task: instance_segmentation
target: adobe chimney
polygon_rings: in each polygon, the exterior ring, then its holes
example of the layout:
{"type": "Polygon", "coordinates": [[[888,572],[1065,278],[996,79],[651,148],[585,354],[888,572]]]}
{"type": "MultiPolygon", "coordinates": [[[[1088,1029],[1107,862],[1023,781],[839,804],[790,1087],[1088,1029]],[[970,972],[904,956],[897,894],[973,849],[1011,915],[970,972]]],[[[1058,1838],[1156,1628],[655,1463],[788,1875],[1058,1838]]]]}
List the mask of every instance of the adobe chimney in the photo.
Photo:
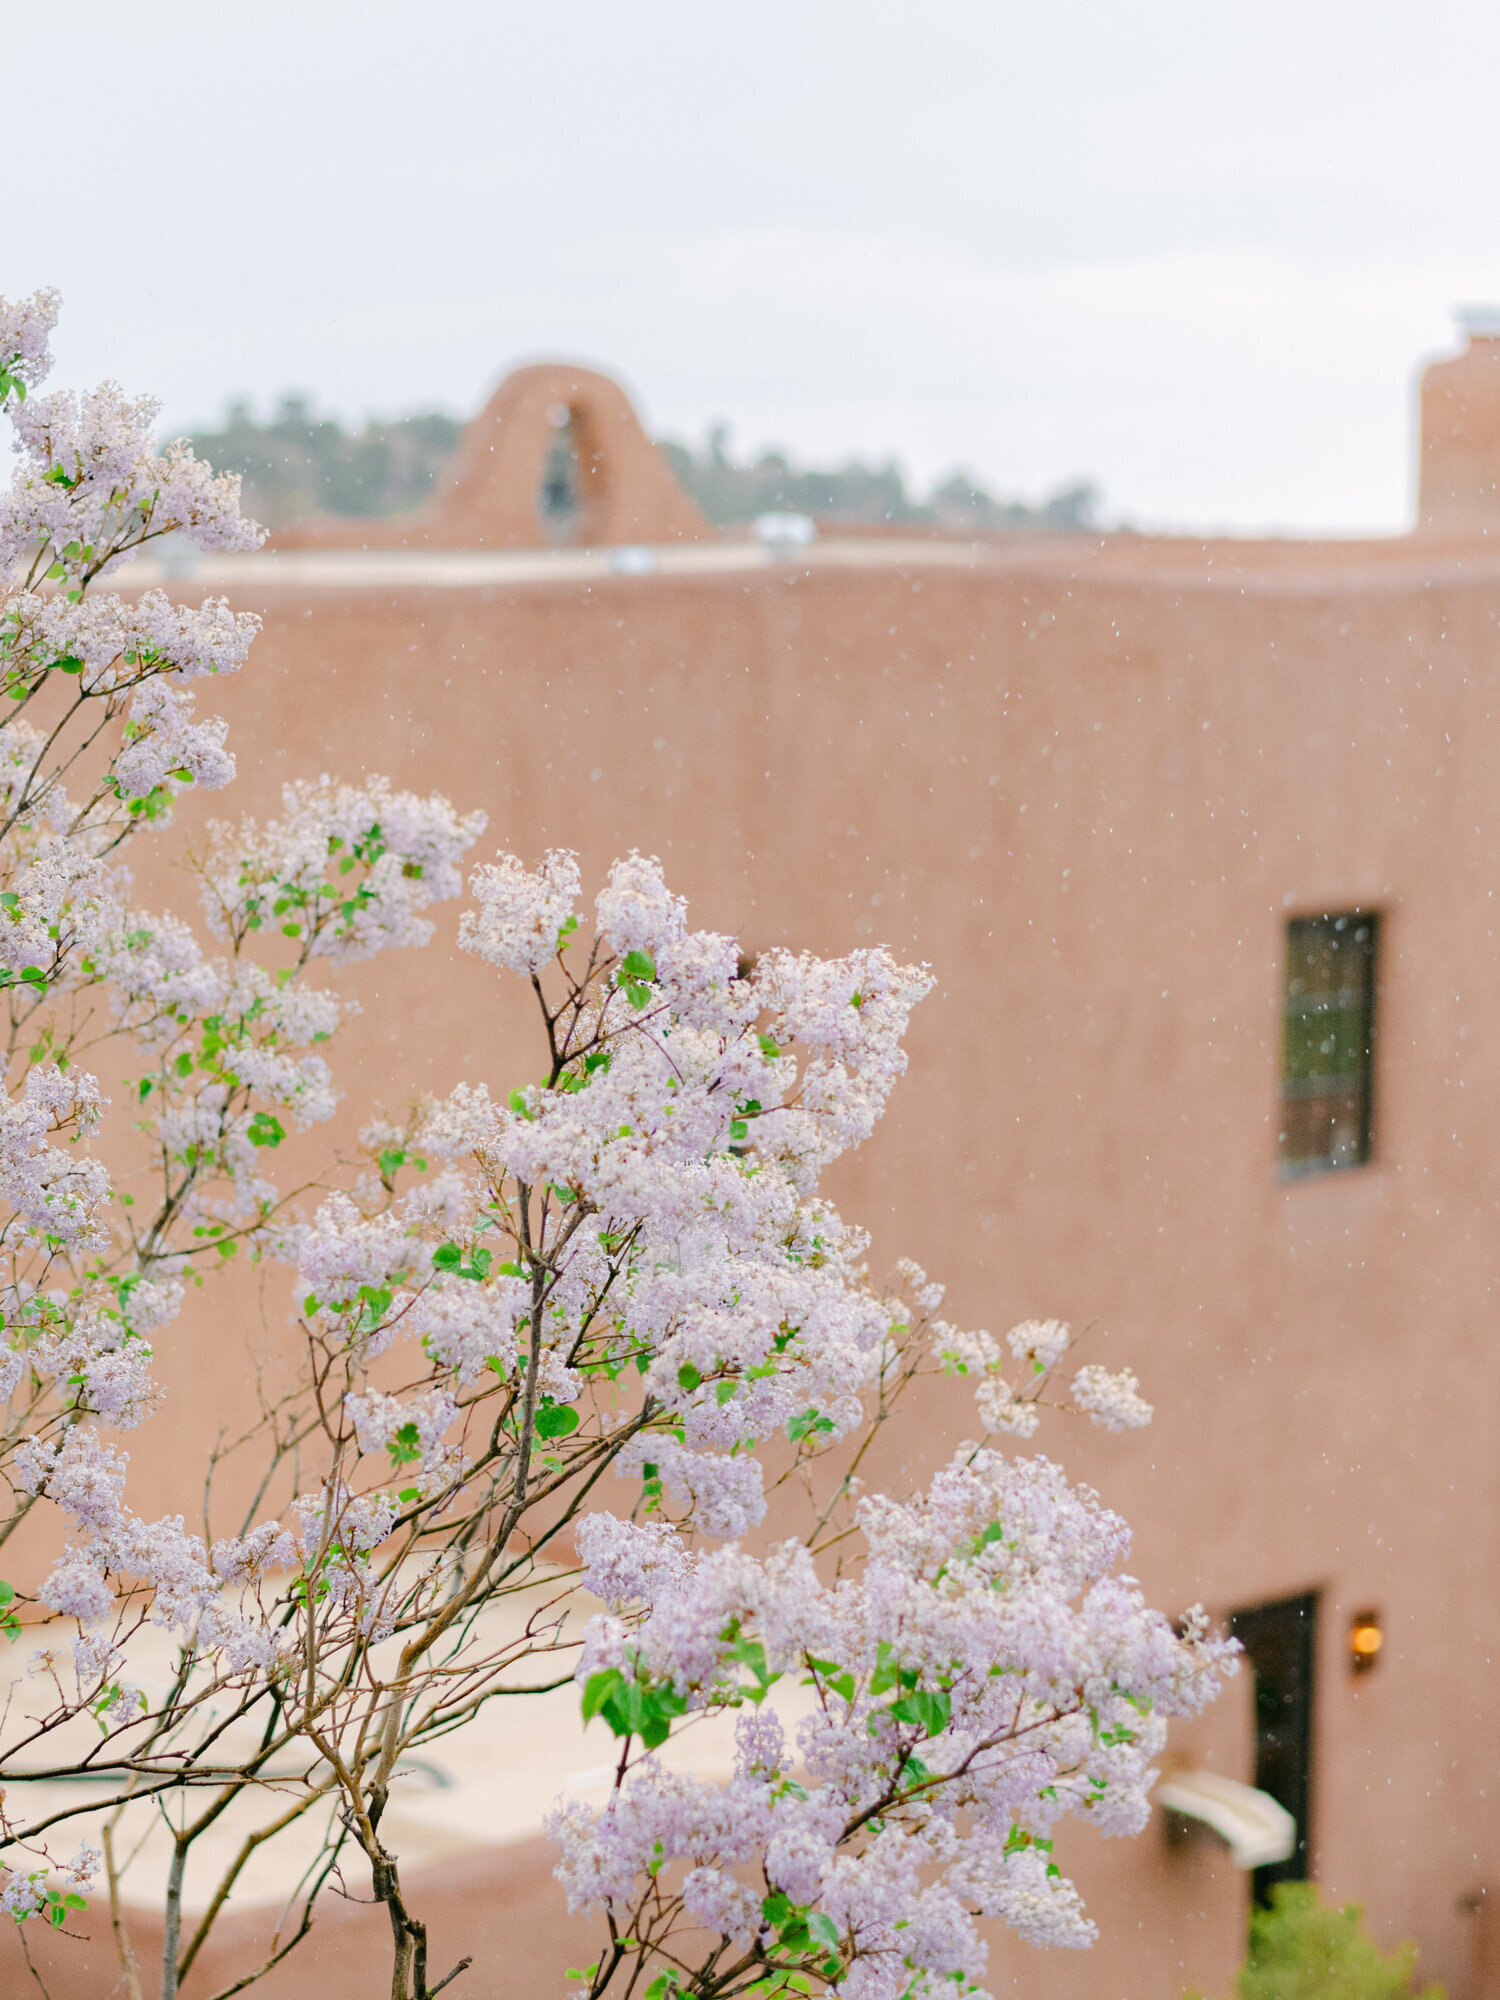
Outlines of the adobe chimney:
{"type": "Polygon", "coordinates": [[[1430,364],[1422,377],[1418,523],[1419,532],[1500,533],[1500,307],[1462,308],[1456,316],[1468,339],[1462,354],[1430,364]]]}

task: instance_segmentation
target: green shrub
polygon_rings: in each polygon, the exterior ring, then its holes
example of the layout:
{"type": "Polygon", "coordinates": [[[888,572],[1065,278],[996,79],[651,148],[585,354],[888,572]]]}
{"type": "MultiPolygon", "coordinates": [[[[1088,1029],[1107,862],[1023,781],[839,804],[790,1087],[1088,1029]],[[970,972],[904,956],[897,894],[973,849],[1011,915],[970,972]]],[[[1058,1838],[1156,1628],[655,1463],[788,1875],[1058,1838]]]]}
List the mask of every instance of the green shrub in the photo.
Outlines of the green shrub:
{"type": "MultiPolygon", "coordinates": [[[[1414,2000],[1412,1980],[1417,1946],[1407,1942],[1385,1957],[1363,1929],[1363,1906],[1326,1907],[1314,1883],[1284,1881],[1272,1887],[1270,1908],[1256,1908],[1251,1918],[1247,1959],[1236,1981],[1239,2000],[1414,2000]]],[[[1446,2000],[1445,1989],[1430,1983],[1415,2000],[1446,2000]]]]}

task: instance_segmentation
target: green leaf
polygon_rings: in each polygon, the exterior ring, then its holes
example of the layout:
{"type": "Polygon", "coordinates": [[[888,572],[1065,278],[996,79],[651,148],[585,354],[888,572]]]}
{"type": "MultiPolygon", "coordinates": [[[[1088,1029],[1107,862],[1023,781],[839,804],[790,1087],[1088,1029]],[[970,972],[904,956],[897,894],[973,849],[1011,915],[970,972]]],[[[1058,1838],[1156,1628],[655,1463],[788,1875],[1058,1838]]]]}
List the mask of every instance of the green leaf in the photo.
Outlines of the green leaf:
{"type": "Polygon", "coordinates": [[[654,981],[656,977],[656,968],[651,953],[637,950],[633,950],[627,953],[623,961],[623,971],[627,977],[635,981],[654,981]]]}
{"type": "Polygon", "coordinates": [[[763,1054],[767,1060],[773,1060],[779,1057],[781,1051],[779,1046],[770,1034],[762,1032],[758,1036],[759,1045],[763,1054]]]}
{"type": "Polygon", "coordinates": [[[811,1408],[788,1422],[787,1431],[789,1440],[796,1443],[809,1434],[830,1433],[834,1430],[833,1420],[811,1408]]]}
{"type": "Polygon", "coordinates": [[[285,1137],[285,1129],[273,1114],[262,1110],[254,1114],[247,1135],[253,1146],[277,1148],[285,1137]]]}
{"type": "Polygon", "coordinates": [[[624,1685],[624,1676],[617,1667],[599,1670],[588,1678],[582,1696],[582,1713],[585,1724],[601,1711],[605,1701],[616,1687],[624,1685]]]}
{"type": "Polygon", "coordinates": [[[715,1390],[715,1400],[720,1407],[724,1406],[737,1395],[739,1386],[738,1382],[730,1380],[717,1383],[715,1390]]]}
{"type": "Polygon", "coordinates": [[[703,1379],[699,1369],[689,1360],[682,1364],[677,1371],[677,1380],[680,1387],[690,1393],[699,1387],[703,1379]]]}
{"type": "Polygon", "coordinates": [[[759,1641],[741,1641],[728,1656],[748,1668],[758,1685],[742,1690],[755,1705],[759,1705],[774,1683],[782,1677],[779,1672],[769,1669],[763,1643],[759,1641]]]}
{"type": "Polygon", "coordinates": [[[880,1641],[877,1648],[877,1666],[870,1685],[871,1694],[876,1695],[898,1686],[909,1688],[915,1685],[916,1674],[893,1665],[894,1647],[890,1641],[880,1641]]]}
{"type": "Polygon", "coordinates": [[[75,656],[68,655],[59,658],[52,663],[55,669],[68,674],[82,674],[84,662],[75,656]]]}
{"type": "Polygon", "coordinates": [[[839,1949],[840,1939],[838,1929],[832,1918],[823,1912],[811,1912],[807,1919],[807,1926],[810,1936],[818,1943],[823,1945],[831,1952],[835,1952],[839,1949]]]}
{"type": "Polygon", "coordinates": [[[389,1288],[360,1285],[357,1296],[372,1324],[379,1320],[389,1308],[392,1300],[392,1293],[389,1288]]]}
{"type": "Polygon", "coordinates": [[[386,1442],[386,1449],[391,1457],[393,1466],[397,1467],[417,1460],[421,1455],[419,1430],[415,1422],[408,1422],[400,1427],[393,1437],[386,1442]]]}
{"type": "Polygon", "coordinates": [[[610,1669],[590,1678],[585,1691],[585,1703],[593,1696],[593,1706],[588,1709],[585,1720],[593,1713],[599,1713],[616,1736],[640,1735],[646,1748],[654,1749],[666,1740],[672,1720],[686,1713],[686,1698],[678,1695],[669,1683],[652,1686],[628,1681],[616,1670],[610,1669]],[[596,1689],[594,1684],[607,1678],[610,1684],[596,1689]]]}
{"type": "Polygon", "coordinates": [[[674,1696],[653,1694],[648,1698],[639,1726],[639,1733],[646,1749],[653,1750],[665,1742],[670,1732],[671,1718],[686,1712],[686,1701],[674,1696]]]}
{"type": "Polygon", "coordinates": [[[941,1733],[948,1725],[951,1714],[951,1697],[944,1692],[916,1691],[903,1695],[891,1705],[891,1714],[899,1721],[921,1728],[925,1736],[932,1737],[941,1733]]]}
{"type": "Polygon", "coordinates": [[[387,1150],[380,1153],[378,1157],[379,1171],[384,1179],[391,1179],[404,1163],[406,1156],[404,1150],[387,1150]]]}
{"type": "Polygon", "coordinates": [[[544,1399],[536,1413],[535,1430],[539,1437],[549,1440],[565,1437],[578,1429],[580,1421],[578,1414],[572,1407],[544,1399]]]}
{"type": "Polygon", "coordinates": [[[45,992],[47,985],[46,977],[39,967],[32,965],[23,966],[20,976],[22,981],[45,992]]]}
{"type": "Polygon", "coordinates": [[[445,1242],[433,1252],[433,1264],[437,1271],[479,1283],[488,1275],[493,1255],[491,1251],[482,1247],[474,1250],[471,1261],[465,1263],[460,1245],[445,1242]]]}

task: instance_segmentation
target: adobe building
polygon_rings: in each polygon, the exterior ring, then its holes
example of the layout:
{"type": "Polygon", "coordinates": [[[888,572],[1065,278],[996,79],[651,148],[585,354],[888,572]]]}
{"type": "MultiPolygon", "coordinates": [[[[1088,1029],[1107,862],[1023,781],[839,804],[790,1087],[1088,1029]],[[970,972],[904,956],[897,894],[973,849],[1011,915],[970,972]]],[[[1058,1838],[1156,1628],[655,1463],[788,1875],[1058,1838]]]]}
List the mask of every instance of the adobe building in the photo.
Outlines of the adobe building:
{"type": "MultiPolygon", "coordinates": [[[[371,768],[490,812],[489,846],[580,848],[588,882],[631,846],[659,853],[699,924],[834,954],[875,938],[936,968],[888,1119],[832,1190],[874,1233],[877,1265],[908,1253],[947,1283],[951,1318],[1000,1330],[1031,1313],[1087,1324],[1098,1359],[1137,1368],[1158,1415],[1144,1434],[1053,1433],[1049,1447],[1134,1524],[1136,1570],[1153,1602],[1235,1618],[1255,1664],[1200,1723],[1173,1736],[1170,1776],[1191,1808],[1122,1843],[1064,1829],[1058,1846],[1103,1933],[1093,1953],[1041,1955],[1000,1936],[991,1971],[997,1993],[1147,2000],[1230,1990],[1252,1888],[1193,1774],[1259,1788],[1294,1813],[1297,1847],[1279,1871],[1314,1875],[1331,1898],[1362,1900],[1383,1946],[1410,1937],[1455,2000],[1500,1996],[1500,1451],[1500,329],[1483,328],[1423,381],[1419,525],[1405,539],[1305,542],[1104,536],[736,538],[711,531],[676,487],[612,383],[560,365],[514,375],[472,427],[447,489],[405,522],[313,524],[260,556],[202,561],[178,590],[223,589],[266,622],[248,672],[218,691],[240,764],[235,810],[274,811],[285,778],[371,768]]],[[[339,981],[366,1003],[337,1067],[356,1108],[469,1077],[507,1088],[536,1067],[521,1001],[453,947],[456,912],[429,953],[383,959],[339,981]]],[[[524,1827],[503,1847],[458,1823],[426,1883],[436,1959],[476,1951],[466,1990],[521,2000],[580,1957],[542,1850],[524,1827]]],[[[344,1905],[261,1991],[337,1997],[374,1991],[385,1938],[344,1905]]],[[[207,1422],[239,1378],[227,1345],[198,1326],[169,1357],[180,1422],[207,1422]]],[[[888,1481],[911,1484],[974,1426],[966,1392],[933,1394],[888,1481]]],[[[143,1509],[175,1497],[140,1433],[133,1496],[143,1509]]],[[[260,1919],[232,1916],[206,1994],[260,1919]]]]}

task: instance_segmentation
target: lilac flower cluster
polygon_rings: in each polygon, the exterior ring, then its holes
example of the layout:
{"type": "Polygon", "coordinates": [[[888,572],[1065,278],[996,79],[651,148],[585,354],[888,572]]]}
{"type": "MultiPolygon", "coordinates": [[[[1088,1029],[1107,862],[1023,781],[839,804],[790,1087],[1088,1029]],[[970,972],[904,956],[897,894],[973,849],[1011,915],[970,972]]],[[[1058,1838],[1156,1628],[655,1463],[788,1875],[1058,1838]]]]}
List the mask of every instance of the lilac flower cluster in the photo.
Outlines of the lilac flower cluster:
{"type": "MultiPolygon", "coordinates": [[[[365,1124],[359,1155],[286,1195],[272,1176],[284,1141],[331,1118],[339,1097],[326,1050],[351,1008],[312,974],[427,941],[485,820],[375,778],[289,785],[275,821],[213,822],[190,855],[213,945],[179,912],[138,909],[122,856],[128,840],[235,775],[223,722],[195,716],[197,683],[243,666],[256,624],[214,599],[191,611],[150,590],[131,605],[92,588],[117,562],[165,533],[229,551],[259,544],[232,481],[150,437],[157,406],[118,391],[41,397],[56,296],[0,305],[0,401],[20,450],[0,519],[0,1022],[11,1083],[0,1100],[0,1459],[14,1505],[54,1530],[52,1567],[32,1596],[0,1581],[0,1635],[36,1632],[25,1693],[28,1772],[43,1771],[49,1734],[91,1715],[89,1768],[153,1812],[162,1789],[274,1787],[276,1826],[321,1805],[330,1817],[323,1881],[348,1840],[363,1849],[396,1937],[395,1992],[410,1994],[421,1935],[380,1823],[402,1757],[466,1724],[537,1655],[575,1659],[583,1709],[620,1738],[616,1783],[603,1811],[565,1803],[552,1821],[570,1900],[607,1909],[611,1940],[585,1978],[595,2000],[621,1971],[651,1999],[826,1989],[855,2000],[979,1992],[987,1917],[1040,1944],[1086,1944],[1093,1928],[1052,1858],[1053,1828],[1069,1814],[1113,1835],[1139,1831],[1167,1718],[1198,1708],[1234,1662],[1197,1614],[1173,1630],[1124,1574],[1125,1526],[1047,1460],[1003,1457],[1059,1404],[1112,1431],[1150,1420],[1134,1374],[1083,1364],[1061,1321],[1025,1320],[1002,1341],[940,1321],[941,1288],[910,1264],[889,1296],[869,1280],[866,1239],[818,1191],[823,1170],[869,1138],[905,1066],[903,1033],[931,978],[874,947],[831,960],[774,948],[747,964],[734,938],[694,929],[652,856],[619,859],[586,914],[575,855],[501,856],[475,871],[461,946],[529,987],[543,1012],[544,1068],[460,1087],[365,1124]],[[152,1352],[198,1278],[270,1257],[295,1265],[291,1359],[262,1373],[234,1449],[259,1455],[235,1532],[211,1534],[218,1454],[208,1468],[202,1531],[126,1504],[127,1455],[105,1433],[136,1429],[161,1405],[152,1352]],[[907,1500],[862,1490],[865,1447],[921,1374],[966,1378],[985,1433],[907,1500]],[[571,1534],[598,1616],[558,1597],[496,1639],[484,1612],[567,1554],[571,1534]],[[733,1707],[738,1761],[728,1782],[685,1776],[658,1754],[674,1732],[733,1707]],[[112,1036],[134,1052],[110,1120],[117,1186],[91,1148],[107,1106],[82,1052],[112,1036]],[[740,1543],[767,1518],[769,1482],[813,1503],[807,1537],[755,1552],[740,1543]],[[136,1636],[147,1621],[174,1636],[175,1667],[164,1692],[142,1668],[136,1636]],[[776,1705],[783,1682],[812,1695],[790,1737],[776,1705]],[[227,1724],[253,1723],[257,1750],[235,1766],[227,1724]]],[[[66,1867],[10,1817],[0,1822],[0,1901],[14,1918],[64,1922],[99,1863],[87,1847],[66,1867]]],[[[164,1992],[183,1971],[180,1866],[169,1894],[164,1992]]]]}
{"type": "MultiPolygon", "coordinates": [[[[157,453],[153,434],[160,407],[152,398],[127,399],[115,383],[107,383],[81,397],[65,391],[7,406],[20,455],[9,493],[0,499],[0,581],[26,588],[62,564],[62,577],[92,581],[145,540],[176,531],[207,550],[257,548],[262,531],[239,515],[239,476],[215,474],[181,442],[157,453]]],[[[0,318],[16,311],[0,302],[0,318]]]]}
{"type": "MultiPolygon", "coordinates": [[[[996,1434],[1025,1439],[1037,1433],[1055,1370],[1074,1345],[1073,1331],[1064,1321],[1025,1320],[1012,1328],[1004,1343],[1018,1369],[1008,1376],[1002,1347],[985,1330],[961,1331],[937,1320],[931,1329],[934,1355],[948,1374],[977,1377],[976,1402],[987,1436],[996,1434]]],[[[1066,1406],[1090,1419],[1096,1426],[1112,1431],[1144,1427],[1152,1420],[1153,1408],[1139,1394],[1139,1381],[1130,1370],[1112,1374],[1098,1364],[1087,1364],[1075,1372],[1066,1406]]],[[[940,1288],[927,1288],[925,1274],[912,1264],[905,1269],[918,1287],[937,1292],[931,1300],[934,1309],[941,1296],[940,1288]]]]}
{"type": "MultiPolygon", "coordinates": [[[[1167,1716],[1190,1713],[1212,1694],[1233,1653],[1191,1617],[1180,1636],[1119,1571],[1129,1543],[1123,1524],[1049,1464],[968,1446],[918,1501],[859,1500],[860,1562],[844,1540],[840,1581],[798,1543],[756,1558],[734,1546],[766,1513],[761,1446],[780,1436],[805,1458],[856,1434],[899,1349],[926,1346],[945,1371],[972,1376],[988,1430],[1030,1436],[1073,1336],[1061,1321],[1023,1321],[1003,1343],[935,1319],[942,1289],[907,1265],[899,1300],[874,1293],[862,1271],[866,1244],[817,1194],[818,1170],[868,1133],[901,1066],[900,1035],[928,976],[871,950],[834,963],[774,952],[747,969],[733,940],[690,930],[654,859],[618,862],[583,928],[575,858],[554,851],[534,875],[513,855],[479,870],[466,948],[528,981],[557,970],[562,993],[546,1001],[551,1072],[499,1104],[479,1085],[423,1107],[411,1128],[372,1127],[366,1143],[392,1165],[418,1151],[445,1163],[440,1185],[400,1194],[388,1174],[325,1202],[299,1249],[307,1324],[350,1376],[344,1407],[360,1452],[392,1460],[405,1505],[465,1510],[469,1483],[497,1479],[493,1442],[530,1411],[550,1493],[607,1461],[640,1492],[635,1520],[589,1512],[576,1529],[586,1584],[611,1607],[580,1635],[585,1708],[640,1745],[602,1814],[566,1804],[552,1822],[573,1902],[606,1904],[616,1933],[671,1966],[680,1927],[707,1927],[750,1964],[817,1970],[857,2000],[889,2000],[983,1974],[982,1918],[999,1916],[1036,1943],[1083,1944],[1093,1935],[1077,1893],[1051,1862],[1052,1828],[1067,1813],[1112,1834],[1140,1830],[1167,1716]],[[727,1787],[671,1772],[651,1753],[673,1726],[724,1705],[740,1708],[741,1768],[727,1787]],[[818,1705],[788,1745],[767,1694],[786,1675],[815,1689],[818,1705]],[[402,1343],[425,1356],[403,1391],[373,1384],[364,1371],[402,1343]]],[[[1111,1429],[1149,1417],[1133,1381],[1080,1369],[1070,1405],[1111,1429]]]]}
{"type": "Polygon", "coordinates": [[[285,787],[283,819],[260,826],[248,820],[235,827],[215,822],[200,868],[205,913],[216,935],[230,939],[270,924],[336,965],[353,963],[388,949],[423,945],[431,939],[432,925],[423,913],[434,903],[454,897],[461,887],[460,861],[487,823],[481,811],[461,817],[445,799],[398,791],[375,775],[359,786],[337,784],[328,777],[285,787]]]}
{"type": "Polygon", "coordinates": [[[728,1786],[671,1774],[650,1754],[638,1758],[601,1813],[571,1802],[551,1822],[573,1907],[606,1904],[617,1931],[666,1947],[675,1906],[741,1951],[775,1954],[779,1900],[824,1916],[840,1992],[865,2000],[897,2000],[959,1974],[977,1985],[986,1954],[975,1920],[999,1916],[1035,1944],[1086,1945],[1094,1935],[1075,1891],[1051,1862],[1051,1834],[1063,1815],[1077,1815],[1107,1834],[1134,1834],[1144,1824],[1166,1717],[1196,1712],[1232,1665],[1232,1647],[1208,1637],[1201,1615],[1190,1615],[1180,1636],[1117,1569],[1129,1546],[1125,1525],[1043,1459],[1015,1461],[968,1448],[912,1503],[871,1496],[858,1509],[867,1554],[857,1581],[825,1582],[805,1547],[791,1542],[761,1560],[735,1550],[695,1555],[664,1531],[591,1516],[578,1532],[586,1583],[613,1608],[592,1622],[579,1674],[589,1693],[614,1680],[628,1694],[668,1688],[685,1716],[725,1706],[739,1709],[740,1770],[728,1786]],[[816,1698],[790,1746],[765,1695],[782,1676],[795,1676],[816,1698]],[[753,1862],[764,1886],[752,1895],[743,1884],[753,1862]]]}

